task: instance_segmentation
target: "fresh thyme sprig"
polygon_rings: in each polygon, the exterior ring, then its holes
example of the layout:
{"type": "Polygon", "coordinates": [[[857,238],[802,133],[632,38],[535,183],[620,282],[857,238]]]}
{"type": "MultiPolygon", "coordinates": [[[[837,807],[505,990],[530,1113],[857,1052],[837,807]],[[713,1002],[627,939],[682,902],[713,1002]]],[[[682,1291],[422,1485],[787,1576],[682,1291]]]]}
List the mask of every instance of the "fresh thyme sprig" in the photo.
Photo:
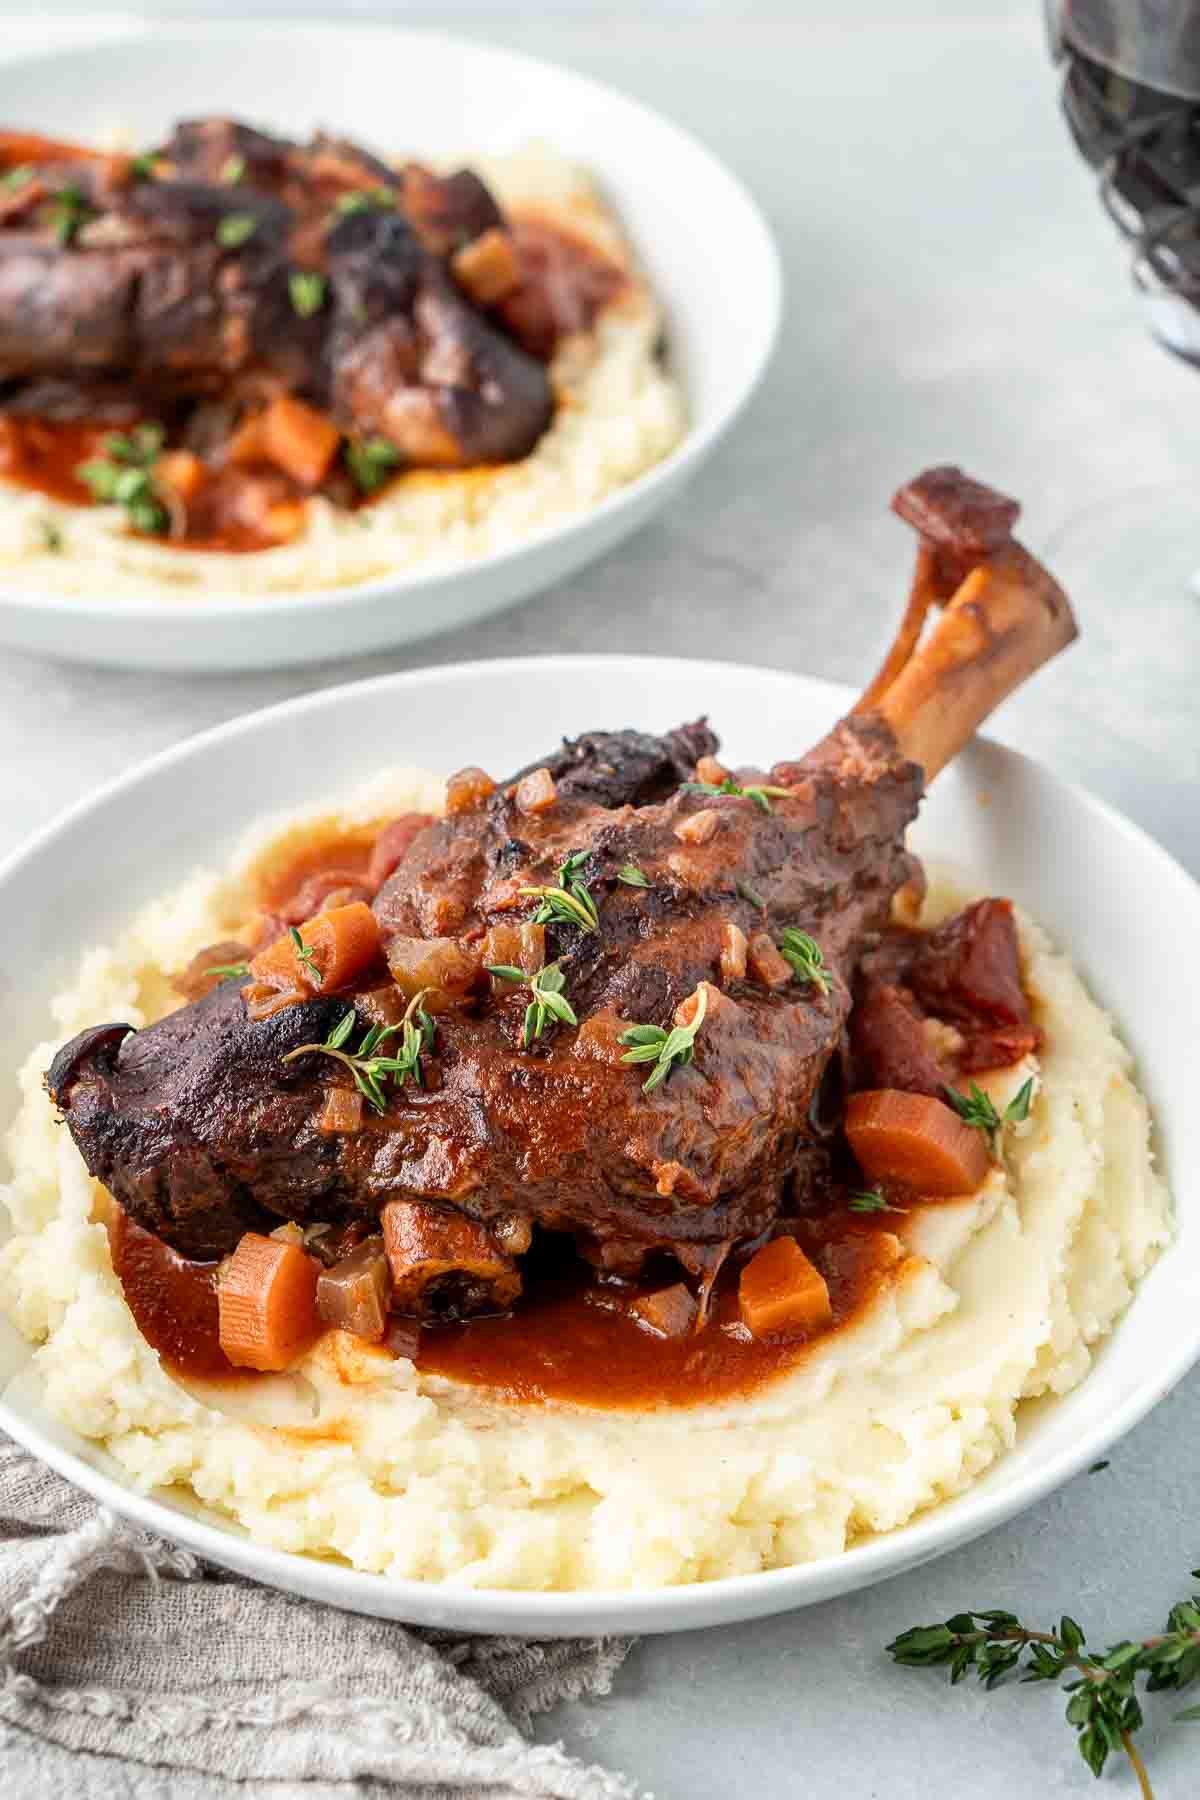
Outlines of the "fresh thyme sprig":
{"type": "Polygon", "coordinates": [[[699,989],[695,1012],[690,1023],[684,1026],[675,1026],[670,1032],[651,1024],[635,1024],[620,1034],[619,1042],[632,1046],[620,1059],[626,1064],[654,1063],[654,1067],[643,1085],[643,1091],[649,1093],[664,1081],[676,1066],[684,1067],[693,1060],[695,1039],[707,1012],[708,988],[702,984],[699,989]]]}
{"type": "Polygon", "coordinates": [[[165,434],[160,424],[144,423],[127,432],[108,434],[103,441],[106,457],[92,459],[77,466],[75,474],[91,491],[97,500],[122,506],[136,530],[153,535],[162,534],[170,526],[170,514],[153,479],[153,470],[163,446],[165,434]]]}
{"type": "Polygon", "coordinates": [[[246,978],[249,974],[249,966],[246,961],[210,966],[203,972],[209,976],[216,976],[223,979],[234,977],[246,978]]]}
{"type": "Polygon", "coordinates": [[[363,493],[369,495],[377,491],[386,481],[401,459],[401,452],[387,439],[376,437],[367,439],[349,439],[343,452],[346,466],[352,478],[363,493]]]}
{"type": "Polygon", "coordinates": [[[21,164],[15,166],[6,172],[0,179],[0,189],[11,192],[18,191],[32,182],[36,173],[35,167],[31,164],[21,164]]]}
{"type": "Polygon", "coordinates": [[[573,1026],[578,1025],[577,1016],[562,992],[566,980],[557,962],[552,962],[530,976],[518,967],[507,965],[484,965],[488,973],[500,980],[518,985],[528,985],[532,998],[526,1010],[522,1038],[523,1047],[527,1049],[540,1037],[551,1019],[573,1026]]]}
{"type": "Polygon", "coordinates": [[[235,154],[228,157],[222,165],[219,174],[220,182],[225,185],[234,186],[239,185],[245,177],[247,166],[245,156],[235,154]]]}
{"type": "Polygon", "coordinates": [[[81,228],[96,216],[95,210],[88,202],[82,190],[76,184],[69,184],[55,192],[44,209],[44,217],[58,243],[64,247],[72,243],[81,228]]]}
{"type": "Polygon", "coordinates": [[[357,1024],[357,1012],[352,1006],[340,1019],[324,1042],[304,1044],[281,1058],[285,1065],[307,1054],[321,1054],[334,1058],[350,1070],[358,1090],[375,1110],[382,1114],[386,1109],[385,1084],[389,1077],[401,1088],[411,1078],[418,1087],[423,1085],[420,1058],[432,1048],[435,1030],[433,1021],[420,1004],[427,990],[423,989],[411,999],[401,1022],[391,1025],[373,1025],[366,1032],[357,1049],[352,1051],[345,1048],[357,1024]],[[396,1055],[382,1056],[377,1053],[387,1039],[399,1033],[402,1038],[396,1055]]]}
{"type": "Polygon", "coordinates": [[[627,885],[642,888],[649,888],[653,885],[638,866],[632,863],[626,863],[617,873],[617,880],[627,885]]]}
{"type": "Polygon", "coordinates": [[[541,898],[542,904],[534,915],[533,923],[557,922],[574,924],[584,931],[593,932],[599,930],[599,917],[594,899],[579,872],[591,857],[589,849],[570,853],[558,869],[558,886],[524,886],[520,891],[523,896],[541,898]]]}
{"type": "MultiPolygon", "coordinates": [[[[1172,1607],[1164,1632],[1138,1642],[1125,1640],[1109,1646],[1101,1655],[1087,1650],[1084,1630],[1066,1614],[1053,1631],[1034,1630],[1022,1625],[1015,1614],[1000,1610],[977,1610],[959,1614],[938,1625],[913,1628],[886,1646],[897,1662],[910,1667],[949,1665],[951,1684],[959,1683],[972,1669],[989,1691],[1009,1672],[1022,1666],[1024,1680],[1060,1683],[1068,1673],[1066,1719],[1078,1734],[1078,1751],[1097,1778],[1111,1753],[1123,1749],[1135,1771],[1144,1800],[1153,1800],[1149,1778],[1132,1738],[1144,1721],[1136,1684],[1143,1676],[1147,1692],[1184,1689],[1200,1679],[1200,1597],[1198,1593],[1172,1607]]],[[[1200,1705],[1176,1714],[1178,1720],[1200,1721],[1200,1705]]],[[[1200,1580],[1200,1568],[1191,1573],[1200,1580]]]]}
{"type": "Polygon", "coordinates": [[[237,249],[246,243],[256,233],[258,221],[253,214],[242,212],[231,212],[222,217],[216,228],[216,238],[221,247],[228,249],[237,249]]]}
{"type": "Polygon", "coordinates": [[[880,1189],[852,1192],[848,1197],[847,1204],[849,1211],[865,1214],[870,1214],[886,1212],[907,1213],[908,1208],[898,1206],[888,1201],[880,1189]]]}
{"type": "Polygon", "coordinates": [[[766,911],[766,901],[755,889],[740,879],[736,879],[735,884],[735,890],[740,897],[759,910],[766,911]]]}
{"type": "Polygon", "coordinates": [[[811,936],[795,928],[785,928],[778,948],[785,959],[791,966],[797,980],[816,986],[822,994],[828,994],[830,986],[829,972],[824,962],[821,948],[811,936]]]}
{"type": "Polygon", "coordinates": [[[787,797],[789,791],[786,787],[755,784],[743,786],[728,777],[719,783],[693,781],[681,783],[681,791],[700,793],[711,796],[731,795],[750,798],[763,812],[768,813],[772,810],[770,802],[772,798],[787,797]]]}
{"type": "Polygon", "coordinates": [[[288,931],[295,950],[297,961],[307,965],[317,986],[323,985],[324,975],[316,965],[314,947],[305,945],[298,927],[291,926],[288,931]]]}
{"type": "Polygon", "coordinates": [[[397,205],[397,197],[393,190],[385,187],[379,187],[367,190],[353,190],[340,195],[334,203],[334,216],[351,215],[371,208],[392,209],[397,205]]]}
{"type": "Polygon", "coordinates": [[[1005,1108],[1003,1114],[998,1113],[990,1097],[975,1082],[971,1083],[968,1096],[947,1085],[944,1089],[948,1102],[964,1123],[983,1132],[987,1136],[991,1149],[995,1150],[997,1136],[1004,1124],[1022,1122],[1028,1117],[1033,1093],[1033,1078],[1029,1077],[1005,1108]]]}

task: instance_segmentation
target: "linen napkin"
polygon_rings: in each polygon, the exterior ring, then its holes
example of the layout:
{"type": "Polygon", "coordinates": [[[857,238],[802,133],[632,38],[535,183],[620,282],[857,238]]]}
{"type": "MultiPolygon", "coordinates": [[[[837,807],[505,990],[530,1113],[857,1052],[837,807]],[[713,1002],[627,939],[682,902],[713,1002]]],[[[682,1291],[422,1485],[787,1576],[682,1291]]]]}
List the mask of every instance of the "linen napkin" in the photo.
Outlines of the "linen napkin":
{"type": "Polygon", "coordinates": [[[0,1436],[0,1741],[4,1792],[24,1799],[197,1800],[224,1794],[340,1800],[351,1794],[429,1800],[637,1800],[631,1782],[529,1739],[532,1717],[563,1700],[606,1693],[631,1644],[628,1639],[526,1641],[421,1631],[316,1606],[225,1573],[118,1520],[8,1440],[0,1436]]]}

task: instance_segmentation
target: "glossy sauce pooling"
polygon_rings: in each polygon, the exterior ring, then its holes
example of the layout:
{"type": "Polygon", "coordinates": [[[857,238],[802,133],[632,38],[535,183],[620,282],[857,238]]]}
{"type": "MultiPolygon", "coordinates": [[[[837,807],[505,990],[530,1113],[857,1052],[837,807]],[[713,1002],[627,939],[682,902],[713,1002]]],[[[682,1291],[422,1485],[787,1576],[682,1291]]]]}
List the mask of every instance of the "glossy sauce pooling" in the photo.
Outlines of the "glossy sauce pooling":
{"type": "Polygon", "coordinates": [[[181,1374],[198,1378],[240,1379],[239,1372],[231,1366],[220,1347],[218,1332],[218,1305],[215,1284],[216,1264],[189,1261],[132,1221],[118,1207],[109,1228],[110,1254],[127,1303],[141,1334],[169,1368],[181,1374]]]}
{"type": "Polygon", "coordinates": [[[895,1258],[883,1231],[847,1220],[844,1235],[832,1236],[822,1247],[807,1246],[829,1284],[834,1325],[815,1340],[786,1336],[753,1339],[738,1320],[735,1271],[722,1281],[704,1330],[670,1340],[647,1331],[624,1309],[632,1290],[617,1290],[581,1276],[557,1278],[529,1289],[512,1314],[422,1333],[415,1363],[421,1371],[488,1388],[506,1400],[521,1402],[561,1401],[606,1408],[642,1408],[709,1403],[748,1392],[796,1367],[812,1342],[826,1342],[833,1331],[851,1322],[876,1291],[895,1258]]]}

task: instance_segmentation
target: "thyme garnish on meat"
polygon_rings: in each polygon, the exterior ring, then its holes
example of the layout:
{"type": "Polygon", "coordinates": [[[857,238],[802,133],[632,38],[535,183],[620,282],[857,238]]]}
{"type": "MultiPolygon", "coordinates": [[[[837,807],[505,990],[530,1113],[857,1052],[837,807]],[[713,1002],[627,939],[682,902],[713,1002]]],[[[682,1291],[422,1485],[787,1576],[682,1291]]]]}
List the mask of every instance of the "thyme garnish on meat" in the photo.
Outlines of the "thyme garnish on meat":
{"type": "Polygon", "coordinates": [[[632,863],[627,863],[617,873],[617,880],[627,885],[642,888],[649,888],[653,885],[638,866],[632,863]]]}
{"type": "MultiPolygon", "coordinates": [[[[1066,1719],[1078,1734],[1079,1753],[1093,1774],[1099,1778],[1111,1753],[1124,1750],[1137,1777],[1143,1800],[1153,1800],[1149,1777],[1132,1739],[1144,1721],[1136,1684],[1144,1676],[1146,1692],[1183,1689],[1200,1679],[1200,1597],[1198,1593],[1172,1607],[1164,1632],[1138,1642],[1123,1639],[1100,1654],[1087,1650],[1084,1630],[1066,1614],[1054,1630],[1034,1630],[1022,1625],[1015,1614],[1001,1610],[978,1610],[957,1614],[943,1623],[907,1630],[886,1647],[897,1663],[911,1667],[949,1665],[951,1684],[956,1684],[973,1670],[988,1691],[1013,1669],[1023,1668],[1022,1680],[1060,1683],[1068,1673],[1066,1719]]],[[[1193,1706],[1175,1716],[1180,1721],[1200,1721],[1200,1706],[1193,1706]]],[[[1191,1573],[1200,1580],[1200,1568],[1191,1573]]]]}
{"type": "Polygon", "coordinates": [[[366,1031],[356,1051],[345,1048],[357,1024],[356,1008],[351,1007],[336,1024],[324,1042],[302,1045],[281,1058],[285,1065],[307,1054],[322,1054],[333,1058],[350,1070],[357,1088],[374,1110],[381,1114],[386,1110],[385,1084],[390,1076],[396,1086],[403,1087],[411,1077],[417,1087],[423,1085],[420,1058],[432,1048],[435,1030],[434,1022],[420,1004],[427,990],[422,989],[410,1002],[402,1020],[394,1025],[373,1025],[366,1031]],[[396,1054],[388,1056],[377,1053],[385,1041],[399,1032],[402,1038],[396,1054]]]}
{"type": "Polygon", "coordinates": [[[246,978],[250,974],[248,962],[243,961],[220,965],[213,965],[205,969],[204,973],[208,976],[216,976],[223,979],[235,977],[246,978]]]}
{"type": "Polygon", "coordinates": [[[33,165],[27,164],[21,164],[14,167],[6,172],[0,179],[0,189],[11,192],[16,191],[29,184],[34,178],[36,171],[33,165]]]}
{"type": "Polygon", "coordinates": [[[317,965],[313,948],[304,944],[299,929],[292,925],[288,931],[295,950],[297,961],[308,966],[317,986],[322,986],[324,977],[317,965]]]}
{"type": "Polygon", "coordinates": [[[220,221],[216,230],[216,240],[223,248],[236,249],[245,244],[256,232],[258,220],[251,213],[227,213],[220,221]]]}
{"type": "Polygon", "coordinates": [[[532,975],[512,965],[485,965],[487,972],[499,980],[521,986],[528,985],[532,998],[526,1009],[521,1044],[527,1049],[540,1037],[551,1019],[573,1026],[578,1024],[577,1016],[562,992],[566,980],[557,962],[551,962],[532,975]]]}
{"type": "Polygon", "coordinates": [[[948,1102],[964,1123],[985,1133],[994,1152],[996,1139],[1004,1124],[1022,1122],[1028,1117],[1033,1091],[1033,1078],[1029,1077],[1005,1108],[1003,1114],[998,1113],[990,1097],[974,1082],[970,1082],[970,1092],[967,1096],[947,1085],[944,1089],[948,1102]]]}
{"type": "Polygon", "coordinates": [[[906,1213],[909,1209],[895,1205],[886,1198],[880,1189],[852,1192],[848,1197],[847,1204],[849,1211],[862,1214],[869,1214],[887,1212],[906,1213]]]}
{"type": "Polygon", "coordinates": [[[755,784],[744,786],[727,777],[721,783],[701,782],[694,781],[682,783],[680,791],[701,793],[710,796],[730,795],[749,798],[765,813],[771,812],[771,798],[787,797],[789,791],[786,787],[755,784]]]}
{"type": "Polygon", "coordinates": [[[289,295],[293,309],[299,318],[306,319],[312,317],[320,310],[324,302],[326,287],[325,277],[320,273],[309,270],[295,270],[288,277],[289,295]]]}
{"type": "Polygon", "coordinates": [[[43,210],[43,216],[58,243],[65,247],[72,243],[80,229],[97,215],[95,210],[87,201],[83,192],[77,185],[68,184],[54,194],[43,210]]]}
{"type": "Polygon", "coordinates": [[[738,895],[743,899],[760,910],[766,911],[766,902],[760,894],[746,882],[738,878],[735,882],[735,888],[738,895]]]}
{"type": "Polygon", "coordinates": [[[234,186],[238,185],[243,181],[247,166],[245,157],[237,154],[229,156],[222,165],[219,174],[220,182],[225,185],[234,186]]]}
{"type": "Polygon", "coordinates": [[[779,946],[780,953],[793,969],[795,978],[805,983],[815,985],[822,994],[828,994],[830,986],[829,972],[825,964],[820,946],[810,935],[794,928],[785,928],[779,946]]]}
{"type": "Polygon", "coordinates": [[[643,1085],[643,1091],[649,1093],[664,1081],[675,1066],[684,1067],[693,1060],[695,1039],[707,1011],[708,994],[707,985],[700,984],[694,1016],[686,1026],[675,1026],[670,1032],[651,1024],[635,1024],[620,1034],[619,1042],[632,1046],[620,1059],[627,1064],[653,1063],[654,1067],[643,1085]]]}
{"type": "Polygon", "coordinates": [[[369,495],[374,493],[384,484],[401,460],[401,452],[386,439],[377,437],[368,439],[350,439],[345,446],[344,458],[348,471],[362,493],[369,495]]]}
{"type": "Polygon", "coordinates": [[[89,460],[77,466],[75,474],[91,491],[96,500],[123,506],[135,530],[152,535],[164,534],[170,524],[170,513],[154,483],[152,470],[163,447],[165,432],[159,424],[147,423],[136,426],[129,432],[108,434],[102,442],[107,456],[89,460]]]}
{"type": "Polygon", "coordinates": [[[557,922],[574,924],[584,931],[595,932],[599,927],[598,910],[586,883],[578,872],[590,860],[591,851],[584,850],[570,853],[558,869],[558,886],[531,886],[520,889],[522,896],[541,898],[542,904],[534,915],[533,923],[557,922]]]}
{"type": "Polygon", "coordinates": [[[334,203],[334,214],[342,216],[351,215],[372,208],[393,209],[397,204],[397,197],[391,189],[378,187],[367,190],[353,190],[339,196],[334,203]]]}

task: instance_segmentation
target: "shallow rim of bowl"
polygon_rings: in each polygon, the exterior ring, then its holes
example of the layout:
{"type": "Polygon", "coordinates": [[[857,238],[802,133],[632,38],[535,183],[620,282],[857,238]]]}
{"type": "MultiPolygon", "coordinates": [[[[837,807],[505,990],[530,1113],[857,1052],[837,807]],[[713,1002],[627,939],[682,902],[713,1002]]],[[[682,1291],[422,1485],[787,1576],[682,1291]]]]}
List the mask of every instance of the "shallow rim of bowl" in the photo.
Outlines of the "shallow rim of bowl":
{"type": "Polygon", "coordinates": [[[760,385],[778,341],[783,312],[784,280],[780,248],[763,212],[743,181],[693,133],[618,88],[549,60],[450,32],[388,25],[349,18],[338,24],[307,23],[295,28],[263,19],[245,28],[193,20],[156,24],[153,30],[132,30],[116,38],[107,36],[17,58],[0,64],[0,82],[23,77],[33,91],[62,58],[84,54],[117,58],[132,45],[185,47],[188,42],[229,40],[244,52],[248,40],[327,43],[351,31],[360,38],[374,37],[395,45],[410,41],[433,43],[470,53],[482,52],[502,63],[560,81],[637,116],[653,128],[669,133],[705,166],[709,181],[724,186],[758,242],[766,275],[762,332],[746,377],[703,425],[689,426],[681,442],[657,464],[592,506],[561,521],[534,528],[510,545],[443,566],[394,571],[358,583],[244,594],[213,589],[202,597],[175,595],[96,598],[0,583],[0,607],[40,615],[48,610],[91,619],[160,620],[166,612],[174,623],[267,613],[274,619],[388,597],[435,593],[472,573],[502,569],[548,543],[563,542],[594,523],[600,524],[678,480],[686,479],[736,421],[760,385]]]}
{"type": "MultiPolygon", "coordinates": [[[[1157,1363],[1144,1383],[1063,1449],[1014,1479],[943,1501],[909,1524],[831,1556],[783,1568],[695,1583],[629,1590],[592,1588],[548,1593],[398,1579],[255,1544],[236,1527],[209,1523],[117,1481],[59,1444],[0,1398],[0,1426],[45,1462],[113,1510],[213,1561],[287,1591],[298,1591],[343,1609],[420,1624],[452,1624],[473,1630],[555,1636],[607,1631],[664,1632],[750,1619],[849,1592],[931,1560],[1007,1521],[1080,1472],[1143,1418],[1200,1358],[1200,1312],[1193,1332],[1157,1363]]],[[[773,686],[801,685],[828,702],[831,718],[857,697],[852,689],[811,676],[729,662],[598,654],[492,659],[397,672],[317,690],[225,722],[158,753],[76,802],[0,862],[0,902],[9,876],[70,832],[77,821],[162,770],[237,736],[251,736],[267,722],[302,716],[389,691],[497,676],[555,675],[584,682],[590,672],[636,671],[644,677],[687,669],[690,679],[718,690],[722,680],[758,678],[773,686]]],[[[986,738],[987,751],[1025,765],[1121,839],[1151,878],[1184,885],[1200,913],[1200,884],[1154,839],[1113,807],[1026,754],[986,738]]],[[[1180,1254],[1177,1239],[1161,1254],[1158,1269],[1180,1254]]]]}

